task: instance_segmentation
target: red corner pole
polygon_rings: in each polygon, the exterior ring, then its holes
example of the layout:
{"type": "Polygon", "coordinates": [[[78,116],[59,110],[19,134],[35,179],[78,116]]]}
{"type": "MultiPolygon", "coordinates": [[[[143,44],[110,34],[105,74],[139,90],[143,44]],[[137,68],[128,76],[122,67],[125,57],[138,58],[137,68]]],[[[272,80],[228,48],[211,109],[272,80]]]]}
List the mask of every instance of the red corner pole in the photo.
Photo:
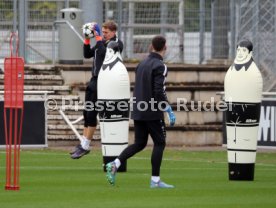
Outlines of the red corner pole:
{"type": "Polygon", "coordinates": [[[18,56],[18,39],[16,33],[11,33],[10,42],[11,56],[4,59],[4,119],[5,131],[6,153],[6,181],[5,190],[20,190],[19,181],[20,159],[20,147],[22,134],[23,112],[24,81],[24,59],[18,56]],[[13,53],[12,42],[13,38],[16,39],[16,54],[15,57],[13,53]]]}

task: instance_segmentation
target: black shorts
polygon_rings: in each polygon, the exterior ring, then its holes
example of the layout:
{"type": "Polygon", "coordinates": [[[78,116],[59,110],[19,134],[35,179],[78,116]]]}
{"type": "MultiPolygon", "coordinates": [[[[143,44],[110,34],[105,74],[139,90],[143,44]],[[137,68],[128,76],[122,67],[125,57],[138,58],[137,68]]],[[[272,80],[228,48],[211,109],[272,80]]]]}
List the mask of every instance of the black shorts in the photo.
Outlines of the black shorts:
{"type": "Polygon", "coordinates": [[[83,114],[84,118],[84,127],[96,127],[97,123],[97,115],[98,113],[95,107],[97,100],[97,77],[92,77],[86,88],[85,95],[85,102],[83,114]]]}

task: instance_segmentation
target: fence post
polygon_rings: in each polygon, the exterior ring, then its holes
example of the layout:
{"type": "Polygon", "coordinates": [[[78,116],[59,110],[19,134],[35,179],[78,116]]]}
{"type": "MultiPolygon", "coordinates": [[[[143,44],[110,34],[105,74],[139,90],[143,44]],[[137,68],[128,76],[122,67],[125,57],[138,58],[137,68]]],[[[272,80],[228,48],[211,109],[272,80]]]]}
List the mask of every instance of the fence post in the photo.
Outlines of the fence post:
{"type": "Polygon", "coordinates": [[[84,23],[93,22],[91,21],[96,22],[101,26],[103,21],[103,13],[102,15],[103,7],[103,0],[84,0],[80,1],[80,8],[83,12],[83,19],[84,23]]]}
{"type": "Polygon", "coordinates": [[[252,38],[254,45],[254,50],[253,48],[254,55],[254,59],[257,65],[260,65],[260,61],[259,44],[259,20],[260,22],[259,15],[260,14],[259,7],[259,0],[256,0],[256,2],[254,6],[253,7],[253,25],[253,38],[252,38]]]}
{"type": "MultiPolygon", "coordinates": [[[[134,34],[133,31],[134,30],[133,27],[128,27],[128,29],[124,31],[126,31],[128,32],[123,35],[126,36],[127,44],[126,43],[127,49],[127,55],[128,53],[127,57],[129,58],[133,58],[133,43],[134,45],[133,34],[134,34]]],[[[134,4],[133,2],[129,2],[129,9],[128,13],[129,15],[128,20],[128,24],[133,25],[134,23],[134,11],[135,13],[134,8],[134,4]]]]}
{"type": "MultiPolygon", "coordinates": [[[[161,2],[161,11],[160,20],[161,24],[167,24],[168,12],[168,2],[161,2]]],[[[165,34],[167,30],[167,28],[161,27],[161,33],[165,38],[165,34]]]]}
{"type": "MultiPolygon", "coordinates": [[[[17,31],[17,0],[13,0],[13,32],[16,33],[17,31]]],[[[12,53],[15,53],[16,43],[15,39],[11,40],[13,41],[12,43],[13,49],[12,53]]]]}
{"type": "Polygon", "coordinates": [[[179,35],[180,35],[179,42],[179,60],[180,62],[184,62],[184,3],[185,1],[183,0],[181,2],[180,0],[179,7],[179,24],[180,28],[179,35]]]}
{"type": "MultiPolygon", "coordinates": [[[[275,1],[274,10],[274,28],[276,28],[276,3],[275,1]]],[[[273,57],[276,57],[276,47],[274,43],[273,51],[274,53],[273,52],[273,57]]],[[[273,68],[276,69],[276,61],[274,58],[273,61],[273,68]]],[[[276,39],[276,29],[274,29],[274,42],[276,39]]]]}
{"type": "Polygon", "coordinates": [[[19,56],[24,58],[25,62],[27,63],[28,61],[26,55],[26,38],[27,22],[27,7],[28,1],[26,0],[20,0],[19,3],[19,56]]]}
{"type": "Polygon", "coordinates": [[[230,54],[230,58],[234,60],[235,56],[235,52],[236,52],[235,48],[237,47],[235,47],[236,43],[235,45],[236,35],[236,26],[235,28],[236,22],[236,9],[235,2],[236,1],[232,0],[230,2],[230,25],[231,39],[230,54]]]}
{"type": "Polygon", "coordinates": [[[117,0],[117,16],[118,32],[118,38],[121,39],[121,35],[122,25],[121,27],[122,21],[122,11],[123,13],[122,4],[122,0],[117,0]]]}
{"type": "Polygon", "coordinates": [[[204,42],[205,26],[205,0],[200,0],[200,43],[199,45],[200,49],[199,58],[199,62],[201,65],[204,60],[204,42]]]}
{"type": "MultiPolygon", "coordinates": [[[[13,32],[16,32],[17,30],[17,14],[16,16],[17,12],[17,0],[13,0],[13,32]]],[[[15,48],[15,46],[12,47],[15,48]]]]}

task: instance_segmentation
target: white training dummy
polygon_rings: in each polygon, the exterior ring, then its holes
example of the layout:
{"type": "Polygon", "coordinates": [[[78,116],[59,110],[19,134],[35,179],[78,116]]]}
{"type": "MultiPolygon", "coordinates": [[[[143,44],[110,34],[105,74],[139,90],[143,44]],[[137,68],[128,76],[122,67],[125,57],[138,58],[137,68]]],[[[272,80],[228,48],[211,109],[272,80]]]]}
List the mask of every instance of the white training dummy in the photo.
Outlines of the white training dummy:
{"type": "Polygon", "coordinates": [[[229,180],[254,180],[254,169],[256,157],[257,142],[259,125],[260,111],[263,83],[262,76],[252,57],[253,44],[247,40],[242,40],[237,47],[237,53],[234,62],[227,71],[224,82],[225,100],[228,105],[228,109],[226,113],[226,124],[227,146],[229,170],[229,180]]]}

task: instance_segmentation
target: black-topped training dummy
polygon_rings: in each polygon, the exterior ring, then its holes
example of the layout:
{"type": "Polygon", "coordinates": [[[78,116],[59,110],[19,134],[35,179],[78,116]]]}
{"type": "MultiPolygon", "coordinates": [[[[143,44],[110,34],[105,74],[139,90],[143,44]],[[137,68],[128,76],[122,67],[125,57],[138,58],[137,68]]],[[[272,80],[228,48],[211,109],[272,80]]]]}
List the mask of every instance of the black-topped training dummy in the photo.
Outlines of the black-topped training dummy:
{"type": "MultiPolygon", "coordinates": [[[[110,41],[107,46],[105,58],[98,77],[98,101],[100,106],[103,106],[103,110],[99,110],[99,115],[101,135],[102,149],[103,158],[104,166],[109,162],[113,161],[128,145],[129,121],[129,111],[130,89],[130,83],[128,73],[125,66],[122,62],[118,43],[114,41],[110,41]]],[[[118,171],[126,172],[126,163],[124,163],[118,171]]]]}
{"type": "Polygon", "coordinates": [[[226,113],[226,123],[227,145],[229,169],[229,180],[254,180],[254,170],[256,155],[258,132],[259,127],[260,109],[263,84],[262,76],[252,57],[253,44],[248,40],[244,40],[239,43],[237,47],[235,60],[226,73],[224,85],[225,95],[225,100],[228,105],[228,109],[226,113]]]}

